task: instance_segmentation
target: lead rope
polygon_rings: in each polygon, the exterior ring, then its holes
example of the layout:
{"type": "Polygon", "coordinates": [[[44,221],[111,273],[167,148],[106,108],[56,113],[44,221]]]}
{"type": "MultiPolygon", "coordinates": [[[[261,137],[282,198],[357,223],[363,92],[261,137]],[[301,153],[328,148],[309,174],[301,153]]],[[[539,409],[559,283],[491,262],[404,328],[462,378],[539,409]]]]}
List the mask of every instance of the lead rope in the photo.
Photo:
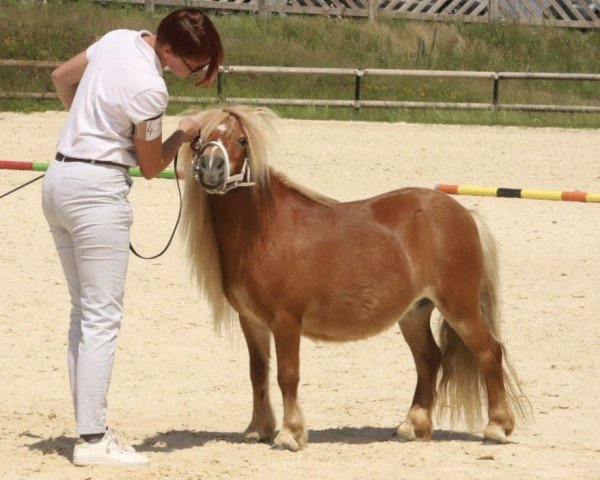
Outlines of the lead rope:
{"type": "MultiPolygon", "coordinates": [[[[138,253],[130,242],[129,248],[132,253],[141,259],[150,260],[157,258],[164,254],[169,247],[174,237],[181,217],[182,207],[182,197],[177,170],[178,152],[174,159],[174,171],[176,182],[179,198],[179,209],[177,219],[172,233],[166,245],[161,252],[153,256],[143,256],[138,253]]],[[[43,174],[1,195],[0,198],[1,199],[43,178],[46,174],[43,174]]]]}
{"type": "Polygon", "coordinates": [[[23,184],[18,187],[17,187],[12,190],[1,195],[0,198],[1,199],[7,196],[12,193],[13,193],[38,180],[39,180],[45,176],[45,174],[43,174],[23,184]]]}
{"type": "Polygon", "coordinates": [[[131,252],[139,258],[146,260],[151,260],[159,257],[164,254],[169,247],[174,237],[180,221],[182,209],[182,195],[179,180],[178,172],[177,168],[178,156],[177,152],[174,158],[174,174],[176,181],[179,199],[179,209],[176,222],[170,237],[166,245],[161,252],[153,256],[143,256],[138,253],[130,242],[129,248],[131,252]]]}

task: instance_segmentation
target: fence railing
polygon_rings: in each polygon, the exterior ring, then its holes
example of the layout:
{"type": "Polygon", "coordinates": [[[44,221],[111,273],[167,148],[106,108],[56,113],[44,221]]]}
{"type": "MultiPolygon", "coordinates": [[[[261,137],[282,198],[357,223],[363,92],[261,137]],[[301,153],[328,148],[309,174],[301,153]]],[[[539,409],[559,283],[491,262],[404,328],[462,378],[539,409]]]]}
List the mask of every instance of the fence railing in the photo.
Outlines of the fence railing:
{"type": "MultiPolygon", "coordinates": [[[[484,110],[543,111],[549,112],[600,113],[600,105],[558,105],[501,103],[500,98],[500,86],[502,80],[521,80],[534,81],[539,80],[588,81],[600,82],[600,74],[578,73],[554,73],[459,71],[419,70],[384,69],[318,68],[285,67],[265,66],[237,66],[232,65],[220,67],[215,97],[174,96],[169,99],[173,102],[189,104],[243,104],[297,106],[317,106],[350,107],[358,111],[364,107],[484,110]],[[346,99],[306,99],[229,97],[225,96],[223,76],[235,74],[284,74],[354,76],[354,96],[346,99]],[[425,102],[382,100],[362,100],[363,78],[379,76],[438,78],[462,78],[488,80],[491,84],[489,102],[425,102]]],[[[60,62],[0,59],[0,67],[8,67],[55,68],[60,62]]],[[[58,99],[57,95],[52,92],[0,92],[0,98],[58,99]]]]}
{"type": "Polygon", "coordinates": [[[181,6],[186,5],[199,7],[203,9],[254,12],[261,16],[276,14],[285,15],[289,14],[324,15],[342,17],[365,17],[372,21],[380,17],[436,21],[452,21],[490,23],[509,22],[532,25],[545,25],[586,29],[600,28],[600,0],[94,0],[103,3],[113,2],[145,5],[146,9],[153,10],[155,5],[181,6]]]}

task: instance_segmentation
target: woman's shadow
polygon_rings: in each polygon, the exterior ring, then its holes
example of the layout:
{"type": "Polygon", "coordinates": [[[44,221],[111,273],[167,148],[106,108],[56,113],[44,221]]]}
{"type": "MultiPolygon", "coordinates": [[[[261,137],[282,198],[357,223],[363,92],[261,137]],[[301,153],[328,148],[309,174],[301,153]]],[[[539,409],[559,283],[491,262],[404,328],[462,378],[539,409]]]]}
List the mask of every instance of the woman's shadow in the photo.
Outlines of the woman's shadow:
{"type": "Polygon", "coordinates": [[[51,437],[47,439],[31,433],[29,432],[23,432],[20,436],[34,440],[38,440],[33,443],[24,445],[31,451],[39,451],[45,455],[50,454],[56,454],[64,457],[71,461],[75,439],[67,436],[51,437]]]}

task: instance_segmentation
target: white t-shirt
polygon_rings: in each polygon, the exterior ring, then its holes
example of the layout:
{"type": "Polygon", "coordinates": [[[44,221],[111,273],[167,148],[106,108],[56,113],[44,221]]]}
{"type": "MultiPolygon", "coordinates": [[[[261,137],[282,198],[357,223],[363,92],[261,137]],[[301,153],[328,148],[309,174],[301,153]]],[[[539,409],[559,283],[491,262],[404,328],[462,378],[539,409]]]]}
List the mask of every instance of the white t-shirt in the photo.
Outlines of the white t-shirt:
{"type": "Polygon", "coordinates": [[[142,35],[151,33],[144,31],[116,30],[108,33],[87,49],[86,54],[89,61],[79,85],[66,122],[58,141],[57,148],[59,152],[67,156],[79,158],[110,161],[130,166],[137,166],[133,140],[134,125],[142,122],[161,118],[165,111],[168,101],[168,93],[162,74],[162,68],[154,49],[143,40],[142,35]]]}

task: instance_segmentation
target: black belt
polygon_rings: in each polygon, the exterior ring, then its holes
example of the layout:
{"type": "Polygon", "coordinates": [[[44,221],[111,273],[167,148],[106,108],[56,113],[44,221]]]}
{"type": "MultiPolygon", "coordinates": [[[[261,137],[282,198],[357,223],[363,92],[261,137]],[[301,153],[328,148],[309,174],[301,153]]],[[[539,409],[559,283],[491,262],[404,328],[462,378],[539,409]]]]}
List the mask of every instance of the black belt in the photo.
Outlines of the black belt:
{"type": "Polygon", "coordinates": [[[123,168],[128,170],[130,166],[114,162],[98,160],[87,159],[83,159],[79,158],[69,157],[57,152],[55,158],[57,160],[63,162],[79,162],[83,163],[104,165],[115,166],[123,168]]]}

